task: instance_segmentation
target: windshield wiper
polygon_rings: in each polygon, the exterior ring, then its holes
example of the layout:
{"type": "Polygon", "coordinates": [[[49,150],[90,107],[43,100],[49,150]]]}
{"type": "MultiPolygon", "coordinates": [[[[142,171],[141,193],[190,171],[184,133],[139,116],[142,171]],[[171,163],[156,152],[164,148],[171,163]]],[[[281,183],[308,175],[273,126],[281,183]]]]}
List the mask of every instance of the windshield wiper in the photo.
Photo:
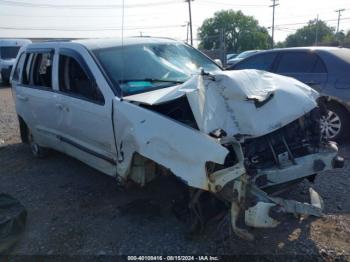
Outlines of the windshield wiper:
{"type": "Polygon", "coordinates": [[[184,83],[184,81],[174,80],[159,79],[151,78],[145,78],[143,79],[131,79],[119,80],[119,83],[136,82],[149,82],[153,83],[157,82],[172,83],[180,84],[184,83]]]}

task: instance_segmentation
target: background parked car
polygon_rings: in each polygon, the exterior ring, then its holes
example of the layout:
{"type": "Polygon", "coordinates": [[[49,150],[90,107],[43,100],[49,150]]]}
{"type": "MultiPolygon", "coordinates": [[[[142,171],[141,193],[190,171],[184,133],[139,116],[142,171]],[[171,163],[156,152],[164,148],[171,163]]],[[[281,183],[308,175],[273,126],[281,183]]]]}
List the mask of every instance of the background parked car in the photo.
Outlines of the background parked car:
{"type": "Polygon", "coordinates": [[[227,61],[236,57],[238,54],[234,53],[230,53],[226,55],[226,59],[227,61]]]}
{"type": "Polygon", "coordinates": [[[11,71],[13,65],[20,48],[24,45],[31,43],[31,41],[26,39],[1,39],[0,42],[0,76],[3,83],[8,84],[11,71]]]}
{"type": "Polygon", "coordinates": [[[246,58],[260,51],[261,50],[247,50],[249,51],[245,51],[235,56],[228,59],[227,60],[227,65],[233,65],[246,58]]]}
{"type": "Polygon", "coordinates": [[[321,128],[323,135],[332,140],[338,140],[345,137],[349,129],[350,103],[350,49],[335,47],[301,47],[299,48],[288,48],[263,51],[252,55],[229,67],[228,70],[251,69],[258,69],[268,71],[287,76],[293,77],[319,91],[326,98],[326,105],[329,111],[327,116],[323,116],[321,120],[321,128]]]}

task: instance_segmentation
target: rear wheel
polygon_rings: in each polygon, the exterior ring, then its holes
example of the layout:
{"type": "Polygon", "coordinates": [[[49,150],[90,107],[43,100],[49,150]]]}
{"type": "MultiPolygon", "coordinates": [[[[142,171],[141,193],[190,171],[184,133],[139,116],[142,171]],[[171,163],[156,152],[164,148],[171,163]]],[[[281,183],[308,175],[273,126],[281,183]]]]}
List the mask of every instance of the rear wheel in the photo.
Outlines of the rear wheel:
{"type": "Polygon", "coordinates": [[[32,133],[30,129],[28,127],[27,135],[28,133],[28,143],[30,147],[31,151],[34,156],[34,157],[39,158],[43,158],[47,156],[48,151],[46,148],[42,147],[36,142],[32,133]]]}
{"type": "Polygon", "coordinates": [[[327,107],[327,113],[321,117],[320,126],[321,124],[321,132],[323,136],[329,140],[332,140],[339,141],[346,137],[346,135],[348,128],[349,123],[348,122],[348,117],[349,119],[348,112],[341,106],[333,103],[329,103],[326,107],[327,107]]]}

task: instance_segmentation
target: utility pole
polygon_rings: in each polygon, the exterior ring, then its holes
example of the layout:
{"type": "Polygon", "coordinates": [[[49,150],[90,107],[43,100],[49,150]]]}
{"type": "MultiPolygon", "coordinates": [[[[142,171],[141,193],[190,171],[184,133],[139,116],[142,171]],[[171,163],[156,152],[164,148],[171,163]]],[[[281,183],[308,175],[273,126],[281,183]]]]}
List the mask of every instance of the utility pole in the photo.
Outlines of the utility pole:
{"type": "Polygon", "coordinates": [[[223,65],[226,65],[226,60],[225,43],[225,31],[222,27],[220,30],[220,56],[221,56],[220,60],[222,61],[223,65]]]}
{"type": "Polygon", "coordinates": [[[272,24],[272,41],[271,46],[273,49],[274,45],[274,28],[275,12],[275,7],[279,5],[278,3],[275,3],[279,0],[275,1],[277,0],[270,0],[274,3],[273,4],[269,6],[273,8],[272,24]]]}
{"type": "Polygon", "coordinates": [[[189,18],[190,34],[190,41],[192,47],[193,45],[193,38],[192,23],[192,17],[191,6],[191,2],[195,0],[186,0],[184,1],[188,3],[189,13],[189,18]]]}
{"type": "Polygon", "coordinates": [[[319,21],[319,15],[317,15],[316,23],[316,27],[315,42],[315,46],[319,45],[318,44],[318,32],[319,28],[318,30],[319,25],[318,27],[319,21]]]}
{"type": "Polygon", "coordinates": [[[341,12],[345,11],[345,9],[337,9],[339,10],[335,10],[335,12],[338,12],[338,20],[336,33],[340,32],[339,31],[339,26],[340,22],[341,12]]]}
{"type": "Polygon", "coordinates": [[[189,37],[189,22],[187,22],[186,27],[187,31],[186,32],[186,42],[188,45],[189,37]]]}

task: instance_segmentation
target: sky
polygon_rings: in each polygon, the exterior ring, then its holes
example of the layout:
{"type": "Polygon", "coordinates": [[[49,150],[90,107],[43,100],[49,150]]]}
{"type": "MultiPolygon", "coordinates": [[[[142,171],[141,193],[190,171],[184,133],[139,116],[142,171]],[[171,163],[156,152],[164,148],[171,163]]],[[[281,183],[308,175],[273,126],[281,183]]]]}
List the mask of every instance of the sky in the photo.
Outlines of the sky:
{"type": "MultiPolygon", "coordinates": [[[[0,37],[23,38],[81,38],[114,37],[143,35],[169,37],[184,41],[187,39],[187,24],[189,20],[188,3],[183,0],[123,0],[102,0],[0,0],[0,37]]],[[[334,10],[345,9],[341,14],[340,29],[346,32],[350,29],[350,0],[279,0],[276,8],[275,23],[275,41],[282,41],[297,29],[303,26],[310,20],[319,16],[319,19],[326,20],[330,26],[337,27],[338,13],[334,10]]],[[[197,29],[205,19],[213,16],[216,11],[228,9],[241,10],[244,14],[254,16],[262,26],[271,27],[272,15],[271,0],[195,0],[191,2],[192,8],[193,36],[197,44],[197,29]]]]}

